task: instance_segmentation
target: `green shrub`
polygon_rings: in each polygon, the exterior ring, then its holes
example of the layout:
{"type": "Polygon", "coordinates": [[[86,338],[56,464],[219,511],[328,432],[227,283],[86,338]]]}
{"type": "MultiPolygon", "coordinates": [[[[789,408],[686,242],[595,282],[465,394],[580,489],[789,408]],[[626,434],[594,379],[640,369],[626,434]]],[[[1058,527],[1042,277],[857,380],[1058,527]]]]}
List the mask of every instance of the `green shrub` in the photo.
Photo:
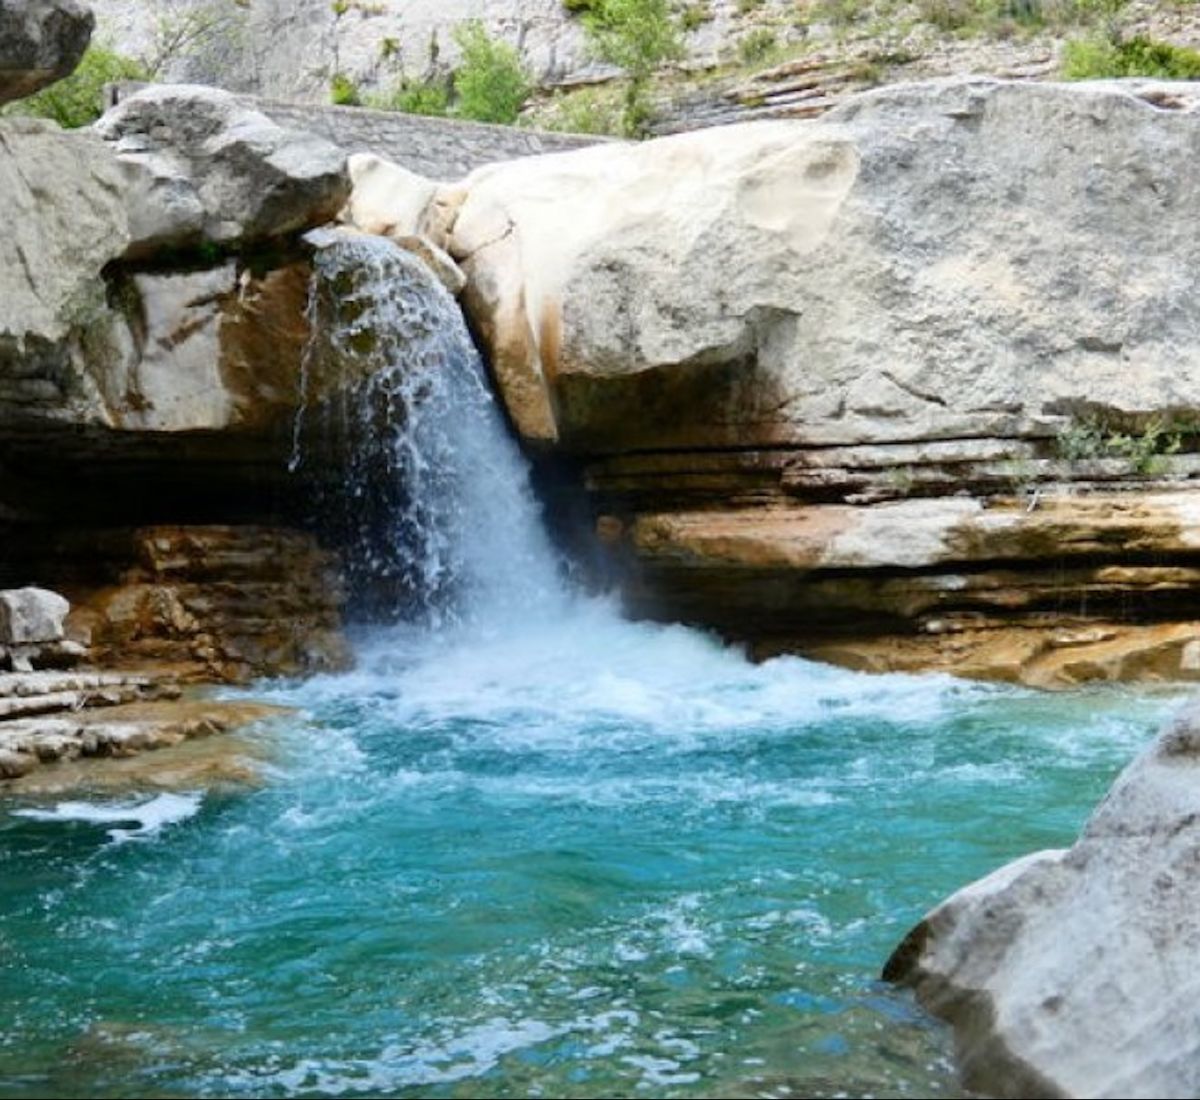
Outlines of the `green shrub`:
{"type": "Polygon", "coordinates": [[[828,23],[841,28],[857,21],[867,7],[863,0],[819,0],[813,10],[812,16],[815,22],[828,23]]]}
{"type": "Polygon", "coordinates": [[[522,107],[532,91],[533,85],[515,49],[506,43],[491,38],[478,20],[471,20],[456,27],[453,37],[461,52],[461,61],[453,79],[457,102],[457,114],[478,121],[509,124],[515,122],[522,107]]]}
{"type": "Polygon", "coordinates": [[[597,0],[562,0],[564,9],[573,14],[581,14],[592,11],[597,4],[597,0]]]}
{"type": "Polygon", "coordinates": [[[1130,77],[1149,77],[1173,79],[1200,79],[1200,51],[1155,40],[1139,35],[1125,40],[1094,38],[1067,42],[1063,55],[1063,76],[1072,80],[1130,77]]]}
{"type": "Polygon", "coordinates": [[[449,92],[445,83],[440,81],[403,79],[388,92],[367,97],[366,102],[369,107],[379,110],[387,110],[427,116],[445,116],[449,114],[449,92]]]}
{"type": "Polygon", "coordinates": [[[740,61],[746,64],[752,64],[764,61],[775,49],[777,45],[776,34],[767,27],[759,27],[748,32],[738,42],[737,48],[740,61]]]}
{"type": "Polygon", "coordinates": [[[713,15],[706,2],[695,2],[688,4],[681,9],[679,15],[680,26],[685,34],[696,30],[705,23],[712,21],[713,15]]]}
{"type": "Polygon", "coordinates": [[[362,104],[358,87],[354,80],[345,74],[341,73],[335,73],[330,82],[330,98],[333,105],[346,106],[357,106],[362,104]]]}
{"type": "Polygon", "coordinates": [[[1144,475],[1162,473],[1166,466],[1168,457],[1180,451],[1186,439],[1195,439],[1198,425],[1190,419],[1155,417],[1140,422],[1128,421],[1124,423],[1095,414],[1071,420],[1058,434],[1056,442],[1059,456],[1069,461],[1118,458],[1126,460],[1133,472],[1144,475]]]}
{"type": "Polygon", "coordinates": [[[665,0],[596,0],[594,7],[585,18],[585,27],[593,53],[600,59],[621,68],[628,78],[625,89],[623,113],[623,130],[627,136],[638,136],[643,132],[650,111],[647,95],[648,81],[663,62],[682,58],[684,51],[681,30],[665,0]]]}
{"type": "Polygon", "coordinates": [[[12,104],[5,110],[17,114],[52,119],[64,128],[71,129],[88,125],[97,119],[103,111],[103,89],[106,84],[124,81],[148,80],[148,73],[140,63],[101,45],[91,45],[86,52],[72,75],[32,96],[12,104]]]}
{"type": "Polygon", "coordinates": [[[534,124],[551,130],[572,133],[620,136],[623,132],[623,123],[620,103],[610,88],[590,88],[568,93],[557,98],[548,111],[540,116],[534,124]]]}

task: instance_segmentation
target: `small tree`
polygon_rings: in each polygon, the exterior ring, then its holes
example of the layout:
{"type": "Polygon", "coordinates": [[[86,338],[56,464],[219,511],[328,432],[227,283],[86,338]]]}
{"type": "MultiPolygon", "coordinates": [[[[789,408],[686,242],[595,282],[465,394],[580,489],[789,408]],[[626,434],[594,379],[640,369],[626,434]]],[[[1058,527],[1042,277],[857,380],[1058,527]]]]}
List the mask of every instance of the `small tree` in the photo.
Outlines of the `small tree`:
{"type": "Polygon", "coordinates": [[[461,53],[461,62],[454,75],[453,82],[458,101],[457,110],[462,116],[479,121],[508,124],[516,121],[521,108],[530,95],[533,85],[515,49],[506,43],[491,38],[479,20],[470,20],[454,28],[453,37],[461,53]]]}
{"type": "Polygon", "coordinates": [[[647,91],[650,78],[663,62],[680,58],[684,52],[682,34],[666,0],[597,0],[584,17],[586,30],[596,57],[624,69],[628,80],[624,100],[624,127],[628,137],[642,134],[649,112],[647,91]]]}

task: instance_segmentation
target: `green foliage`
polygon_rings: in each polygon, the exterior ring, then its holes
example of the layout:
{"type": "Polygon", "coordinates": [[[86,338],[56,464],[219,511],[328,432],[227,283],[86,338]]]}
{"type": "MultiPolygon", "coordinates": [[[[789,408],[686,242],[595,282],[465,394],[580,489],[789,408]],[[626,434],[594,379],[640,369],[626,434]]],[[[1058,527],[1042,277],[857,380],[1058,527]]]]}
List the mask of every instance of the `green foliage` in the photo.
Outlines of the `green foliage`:
{"type": "Polygon", "coordinates": [[[564,9],[573,14],[581,14],[592,11],[597,7],[598,0],[562,0],[564,9]]]}
{"type": "Polygon", "coordinates": [[[401,80],[390,93],[368,97],[367,105],[376,109],[430,116],[445,116],[449,114],[449,94],[445,83],[433,80],[401,80]]]}
{"type": "Polygon", "coordinates": [[[737,9],[740,15],[748,15],[762,6],[764,0],[737,0],[737,9]]]}
{"type": "Polygon", "coordinates": [[[740,61],[746,64],[753,64],[762,62],[770,56],[777,46],[777,39],[774,31],[766,27],[758,27],[747,32],[738,42],[737,48],[740,61]]]}
{"type": "Polygon", "coordinates": [[[1129,423],[1123,424],[1098,415],[1090,415],[1073,420],[1058,433],[1056,443],[1060,457],[1072,461],[1119,458],[1127,460],[1135,473],[1150,474],[1160,472],[1166,457],[1179,452],[1185,439],[1195,437],[1200,426],[1193,421],[1157,416],[1139,424],[1129,423]]]}
{"type": "Polygon", "coordinates": [[[536,120],[535,125],[547,129],[561,132],[620,136],[623,132],[623,121],[619,99],[610,88],[588,88],[559,95],[536,120]]]}
{"type": "Polygon", "coordinates": [[[622,69],[633,79],[647,79],[663,62],[682,58],[684,51],[679,28],[665,0],[597,0],[585,24],[594,54],[599,58],[622,69]]]}
{"type": "Polygon", "coordinates": [[[817,22],[831,24],[836,27],[844,27],[856,21],[865,11],[868,5],[862,0],[819,0],[813,10],[813,19],[817,22]]]}
{"type": "Polygon", "coordinates": [[[455,28],[454,39],[461,52],[461,61],[453,79],[457,102],[457,114],[478,121],[508,124],[515,122],[522,107],[532,91],[533,84],[515,49],[506,43],[491,38],[478,20],[470,20],[455,28]]]}
{"type": "Polygon", "coordinates": [[[1022,27],[1032,29],[1049,26],[1054,27],[1089,25],[1110,19],[1126,4],[1128,0],[917,0],[917,10],[922,20],[947,33],[1006,34],[1022,27]]]}
{"type": "Polygon", "coordinates": [[[333,105],[346,106],[356,106],[361,105],[361,99],[359,89],[355,81],[344,73],[334,73],[330,83],[330,98],[333,105]]]}
{"type": "Polygon", "coordinates": [[[593,53],[600,59],[621,68],[627,75],[623,112],[623,129],[627,136],[638,136],[643,132],[650,112],[646,88],[652,75],[664,62],[681,58],[684,52],[681,30],[668,5],[667,0],[598,0],[585,18],[585,27],[593,53]]]}
{"type": "Polygon", "coordinates": [[[1063,76],[1073,80],[1138,76],[1174,79],[1200,79],[1200,51],[1155,40],[1139,35],[1122,41],[1100,38],[1071,41],[1065,45],[1063,57],[1063,76]]]}
{"type": "Polygon", "coordinates": [[[103,88],[108,83],[148,80],[149,75],[143,65],[102,45],[91,45],[72,75],[32,96],[12,104],[5,110],[12,113],[52,119],[64,128],[71,129],[88,125],[97,119],[103,111],[103,88]]]}
{"type": "Polygon", "coordinates": [[[679,12],[679,20],[683,33],[691,33],[707,22],[713,20],[713,15],[707,3],[703,2],[693,2],[685,5],[679,12]]]}

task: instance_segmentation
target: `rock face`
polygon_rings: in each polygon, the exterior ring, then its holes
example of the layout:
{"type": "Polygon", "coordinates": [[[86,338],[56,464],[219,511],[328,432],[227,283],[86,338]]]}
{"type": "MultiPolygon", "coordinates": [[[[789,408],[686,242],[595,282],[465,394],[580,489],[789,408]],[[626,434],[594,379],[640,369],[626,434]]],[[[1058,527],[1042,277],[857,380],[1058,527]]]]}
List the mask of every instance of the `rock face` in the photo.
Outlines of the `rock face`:
{"type": "Polygon", "coordinates": [[[54,594],[0,608],[0,660],[18,670],[81,660],[166,682],[232,681],[343,666],[348,656],[340,631],[341,591],[336,559],[311,536],[288,526],[305,519],[303,498],[312,491],[287,475],[298,407],[324,398],[317,379],[305,387],[304,351],[310,335],[306,313],[313,247],[301,240],[304,230],[333,218],[349,190],[344,155],[322,140],[284,129],[212,89],[156,88],[127,100],[91,133],[69,132],[31,119],[0,119],[0,186],[7,217],[0,249],[0,587],[47,586],[71,599],[71,614],[54,594]]]}
{"type": "Polygon", "coordinates": [[[1200,887],[1195,856],[1200,812],[1200,708],[1193,702],[1119,778],[1071,849],[1033,854],[962,890],[930,913],[910,934],[887,965],[885,978],[913,986],[921,1003],[953,1024],[967,1087],[997,1097],[1192,1097],[1200,1090],[1200,988],[1195,966],[1200,937],[1196,916],[1200,887]]]}
{"type": "Polygon", "coordinates": [[[462,300],[487,349],[514,423],[531,445],[579,463],[604,537],[636,612],[709,624],[772,649],[813,651],[863,667],[896,667],[900,640],[919,654],[913,662],[1047,683],[1116,675],[1196,676],[1187,631],[1168,640],[1131,631],[1129,623],[1200,624],[1192,579],[1195,515],[1189,494],[1200,465],[1200,372],[1191,368],[1200,328],[1200,242],[1190,228],[1200,208],[1200,181],[1189,168],[1200,132],[1194,84],[1037,85],[963,80],[892,88],[854,98],[820,121],[753,124],[493,165],[442,191],[426,213],[469,278],[462,300]]]}
{"type": "Polygon", "coordinates": [[[95,21],[91,11],[75,0],[1,0],[0,5],[0,104],[28,96],[70,75],[78,64],[90,41],[95,21]]]}
{"type": "Polygon", "coordinates": [[[120,161],[141,170],[132,174],[127,200],[133,239],[129,252],[139,255],[156,249],[205,243],[230,247],[294,233],[332,219],[344,202],[349,190],[344,154],[329,142],[302,131],[286,130],[225,92],[205,86],[151,86],[125,99],[95,124],[95,132],[113,145],[120,161]]]}
{"type": "Polygon", "coordinates": [[[307,266],[295,238],[303,230],[333,217],[350,188],[342,153],[322,140],[286,130],[213,89],[153,88],[127,100],[99,124],[95,134],[64,133],[47,123],[16,118],[0,120],[0,181],[11,219],[0,241],[0,437],[12,426],[53,422],[148,431],[219,429],[264,423],[290,414],[297,400],[300,353],[307,335],[304,318],[307,266]]]}

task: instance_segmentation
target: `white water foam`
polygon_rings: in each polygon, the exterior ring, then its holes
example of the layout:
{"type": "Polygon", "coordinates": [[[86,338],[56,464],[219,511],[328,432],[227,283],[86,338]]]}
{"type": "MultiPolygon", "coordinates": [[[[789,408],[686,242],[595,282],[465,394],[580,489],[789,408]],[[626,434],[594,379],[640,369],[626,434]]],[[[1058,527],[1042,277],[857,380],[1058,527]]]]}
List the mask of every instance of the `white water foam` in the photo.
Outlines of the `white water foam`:
{"type": "Polygon", "coordinates": [[[310,312],[315,338],[307,356],[305,379],[332,371],[340,377],[335,405],[314,409],[307,394],[301,405],[327,452],[343,452],[345,481],[335,495],[342,526],[351,538],[346,555],[351,581],[361,588],[384,582],[397,591],[409,618],[435,628],[468,620],[481,625],[517,615],[550,614],[564,593],[558,580],[559,562],[542,527],[524,461],[506,426],[455,300],[422,262],[384,238],[334,234],[331,244],[317,252],[310,312]]]}
{"type": "Polygon", "coordinates": [[[52,809],[29,808],[11,811],[12,816],[46,822],[78,822],[101,825],[122,825],[107,831],[109,837],[116,843],[150,838],[166,827],[191,818],[199,812],[204,797],[200,792],[183,793],[164,793],[140,802],[96,803],[81,801],[60,802],[52,809]]]}

